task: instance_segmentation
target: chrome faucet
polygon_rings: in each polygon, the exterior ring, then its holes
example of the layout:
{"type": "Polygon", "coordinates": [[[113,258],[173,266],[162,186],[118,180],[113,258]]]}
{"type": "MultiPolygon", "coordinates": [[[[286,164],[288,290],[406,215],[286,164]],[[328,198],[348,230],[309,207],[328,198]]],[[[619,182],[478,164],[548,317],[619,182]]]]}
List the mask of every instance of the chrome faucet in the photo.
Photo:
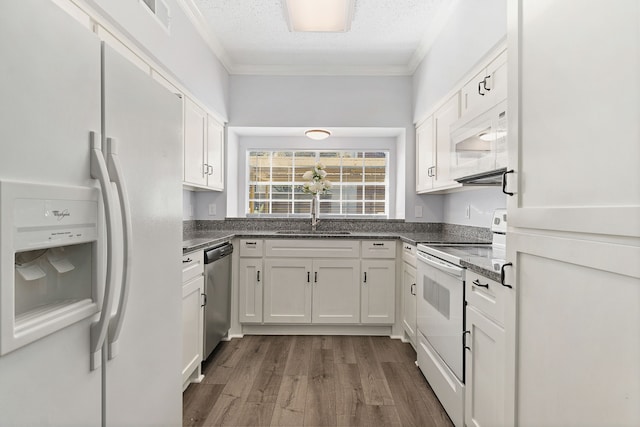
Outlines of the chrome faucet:
{"type": "Polygon", "coordinates": [[[314,195],[314,196],[311,201],[311,226],[312,232],[316,232],[318,222],[319,223],[320,222],[318,218],[319,214],[319,200],[317,195],[314,195]]]}
{"type": "Polygon", "coordinates": [[[317,228],[317,224],[321,221],[317,218],[317,213],[315,209],[311,211],[311,226],[312,232],[316,232],[317,228]]]}

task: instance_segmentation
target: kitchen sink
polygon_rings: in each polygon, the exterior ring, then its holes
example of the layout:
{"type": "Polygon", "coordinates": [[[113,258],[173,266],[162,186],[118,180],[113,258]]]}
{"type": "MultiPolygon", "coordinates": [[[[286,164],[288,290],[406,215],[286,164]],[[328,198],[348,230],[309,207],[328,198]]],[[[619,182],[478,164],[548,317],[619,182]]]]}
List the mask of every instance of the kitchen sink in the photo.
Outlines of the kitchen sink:
{"type": "Polygon", "coordinates": [[[322,231],[300,230],[281,230],[276,232],[276,234],[297,235],[349,235],[352,233],[348,231],[322,231]]]}

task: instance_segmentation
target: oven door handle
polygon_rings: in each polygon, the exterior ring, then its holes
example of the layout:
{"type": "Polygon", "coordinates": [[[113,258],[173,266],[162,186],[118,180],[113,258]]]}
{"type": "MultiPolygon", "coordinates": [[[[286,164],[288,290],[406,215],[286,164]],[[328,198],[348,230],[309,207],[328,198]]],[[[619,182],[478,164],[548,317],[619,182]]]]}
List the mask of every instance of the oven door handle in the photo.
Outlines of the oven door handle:
{"type": "Polygon", "coordinates": [[[419,260],[432,267],[458,277],[462,276],[463,268],[454,265],[449,263],[444,262],[439,262],[430,258],[427,255],[417,251],[417,257],[419,260]]]}

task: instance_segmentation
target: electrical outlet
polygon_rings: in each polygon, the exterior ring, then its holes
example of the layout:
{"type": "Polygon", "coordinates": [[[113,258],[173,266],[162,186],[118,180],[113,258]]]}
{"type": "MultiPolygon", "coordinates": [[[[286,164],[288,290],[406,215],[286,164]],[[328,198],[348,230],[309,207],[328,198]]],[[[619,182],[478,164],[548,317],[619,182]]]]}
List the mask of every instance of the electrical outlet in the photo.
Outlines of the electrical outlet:
{"type": "Polygon", "coordinates": [[[423,207],[421,206],[415,206],[415,217],[417,218],[421,218],[423,215],[423,207]]]}
{"type": "Polygon", "coordinates": [[[208,212],[210,216],[215,216],[216,214],[216,204],[209,204],[208,207],[208,212]]]}
{"type": "Polygon", "coordinates": [[[189,204],[189,215],[192,219],[194,216],[194,208],[192,204],[189,204]]]}
{"type": "Polygon", "coordinates": [[[465,217],[466,219],[470,219],[470,205],[467,205],[465,211],[465,217]]]}

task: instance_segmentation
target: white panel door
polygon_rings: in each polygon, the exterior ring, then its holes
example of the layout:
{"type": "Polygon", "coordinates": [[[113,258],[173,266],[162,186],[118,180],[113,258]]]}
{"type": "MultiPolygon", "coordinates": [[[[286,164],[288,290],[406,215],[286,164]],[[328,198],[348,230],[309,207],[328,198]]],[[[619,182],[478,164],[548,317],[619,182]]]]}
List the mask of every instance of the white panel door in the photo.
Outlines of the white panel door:
{"type": "Polygon", "coordinates": [[[403,269],[402,288],[401,292],[402,296],[402,324],[406,333],[410,338],[415,345],[416,339],[416,282],[417,275],[416,268],[406,263],[403,263],[403,269]]]}
{"type": "Polygon", "coordinates": [[[359,261],[358,259],[346,259],[342,260],[332,259],[321,260],[315,259],[313,263],[313,284],[312,323],[339,323],[343,324],[354,323],[359,323],[360,317],[359,261]]]}
{"type": "Polygon", "coordinates": [[[433,116],[429,116],[421,125],[416,128],[416,192],[421,193],[431,189],[433,186],[433,178],[435,174],[435,147],[433,121],[433,116]]]}
{"type": "Polygon", "coordinates": [[[361,305],[361,323],[382,324],[392,324],[395,320],[395,270],[396,260],[362,260],[361,305]]]}
{"type": "Polygon", "coordinates": [[[503,328],[487,318],[474,307],[467,305],[466,310],[466,329],[470,334],[466,337],[465,380],[465,421],[467,427],[492,427],[509,426],[505,421],[504,399],[505,383],[505,332],[503,328]]]}
{"type": "Polygon", "coordinates": [[[225,161],[224,156],[224,126],[220,124],[209,116],[208,117],[207,146],[207,160],[208,168],[207,185],[209,188],[222,191],[224,188],[224,165],[225,161]]]}
{"type": "MultiPolygon", "coordinates": [[[[0,128],[0,179],[92,187],[96,185],[89,172],[89,131],[100,132],[100,47],[98,38],[52,2],[45,0],[0,1],[0,128]]],[[[90,326],[94,319],[89,318],[0,357],[0,426],[101,426],[101,369],[91,371],[89,350],[90,326]]],[[[2,260],[3,265],[9,265],[13,275],[14,259],[2,260]]],[[[99,283],[104,281],[104,270],[98,266],[99,283]]],[[[12,286],[3,280],[0,286],[12,286]]]]}
{"type": "Polygon", "coordinates": [[[263,319],[263,262],[262,258],[240,258],[239,263],[239,277],[238,281],[239,291],[239,319],[240,323],[261,323],[263,319]]]}
{"type": "Polygon", "coordinates": [[[516,193],[508,199],[509,226],[640,237],[640,101],[640,4],[637,0],[589,1],[520,0],[511,4],[509,43],[509,167],[516,172],[507,176],[507,190],[516,193]]]}
{"type": "Polygon", "coordinates": [[[611,244],[586,240],[512,232],[507,240],[508,256],[517,268],[508,272],[505,283],[511,286],[507,317],[507,349],[516,353],[507,359],[507,375],[517,372],[516,380],[508,378],[505,396],[517,396],[514,413],[507,412],[506,424],[526,426],[640,426],[640,263],[640,248],[636,246],[611,244]]]}
{"type": "Polygon", "coordinates": [[[183,384],[188,379],[203,359],[203,316],[202,295],[204,292],[204,276],[200,276],[183,285],[182,296],[182,377],[183,384]]]}
{"type": "Polygon", "coordinates": [[[451,126],[460,116],[460,96],[459,92],[453,96],[434,113],[435,140],[436,150],[436,164],[433,188],[440,189],[460,187],[460,184],[452,180],[450,176],[451,158],[451,145],[450,130],[451,126]]]}
{"type": "Polygon", "coordinates": [[[103,137],[114,139],[118,144],[118,155],[129,198],[132,222],[131,273],[130,286],[117,357],[106,362],[106,403],[107,425],[177,425],[181,423],[182,369],[182,319],[181,315],[182,291],[178,284],[182,283],[182,191],[180,166],[182,126],[181,116],[182,108],[181,100],[110,48],[104,45],[104,91],[103,106],[105,131],[103,137]]]}
{"type": "Polygon", "coordinates": [[[312,263],[310,259],[265,259],[264,308],[264,323],[311,323],[311,280],[312,263]]]}
{"type": "Polygon", "coordinates": [[[205,150],[206,146],[207,118],[207,113],[203,110],[190,99],[185,96],[184,104],[184,182],[203,186],[207,185],[208,170],[205,158],[206,154],[205,150]]]}

